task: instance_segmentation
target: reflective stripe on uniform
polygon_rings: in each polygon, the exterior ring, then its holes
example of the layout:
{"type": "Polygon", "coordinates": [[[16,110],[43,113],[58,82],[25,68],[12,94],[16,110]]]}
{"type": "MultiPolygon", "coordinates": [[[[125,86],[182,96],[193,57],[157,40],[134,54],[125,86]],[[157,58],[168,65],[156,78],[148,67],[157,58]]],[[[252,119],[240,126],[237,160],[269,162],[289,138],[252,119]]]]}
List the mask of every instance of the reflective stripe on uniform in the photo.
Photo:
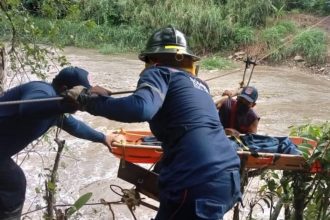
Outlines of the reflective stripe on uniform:
{"type": "Polygon", "coordinates": [[[159,94],[159,95],[163,102],[165,99],[165,95],[157,88],[147,83],[142,83],[138,86],[137,90],[143,88],[147,87],[159,94]]]}

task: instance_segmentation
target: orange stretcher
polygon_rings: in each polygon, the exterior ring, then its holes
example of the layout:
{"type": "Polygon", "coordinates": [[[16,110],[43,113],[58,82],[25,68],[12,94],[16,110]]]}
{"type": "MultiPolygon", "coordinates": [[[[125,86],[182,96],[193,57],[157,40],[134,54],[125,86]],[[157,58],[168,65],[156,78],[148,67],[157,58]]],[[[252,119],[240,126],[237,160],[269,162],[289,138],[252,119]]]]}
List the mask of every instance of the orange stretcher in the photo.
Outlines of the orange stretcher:
{"type": "MultiPolygon", "coordinates": [[[[295,170],[308,171],[313,173],[322,171],[321,165],[317,162],[309,166],[303,156],[296,155],[272,153],[253,153],[249,151],[239,151],[237,152],[241,159],[241,161],[245,168],[250,168],[261,169],[263,168],[279,170],[295,170]]],[[[126,136],[126,143],[119,143],[115,142],[112,146],[112,153],[117,157],[126,161],[133,163],[157,163],[160,159],[162,155],[162,147],[155,145],[145,145],[143,142],[143,138],[147,136],[152,136],[152,133],[149,131],[129,131],[121,130],[116,133],[126,136]]],[[[316,141],[307,139],[300,137],[290,137],[291,141],[296,145],[304,143],[307,143],[311,145],[315,148],[317,145],[316,141]]]]}

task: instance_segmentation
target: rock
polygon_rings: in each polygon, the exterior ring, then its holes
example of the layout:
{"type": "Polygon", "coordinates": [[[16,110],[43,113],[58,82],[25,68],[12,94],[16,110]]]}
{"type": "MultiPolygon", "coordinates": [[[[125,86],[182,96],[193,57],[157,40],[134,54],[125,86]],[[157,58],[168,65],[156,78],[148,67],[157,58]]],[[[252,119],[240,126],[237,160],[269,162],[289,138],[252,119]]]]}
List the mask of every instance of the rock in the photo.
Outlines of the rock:
{"type": "Polygon", "coordinates": [[[238,56],[235,58],[235,60],[240,61],[244,59],[244,56],[242,55],[238,56]]]}
{"type": "Polygon", "coordinates": [[[235,56],[239,57],[245,55],[245,52],[244,51],[241,51],[234,53],[234,57],[235,56]]]}
{"type": "Polygon", "coordinates": [[[321,72],[324,72],[325,70],[324,66],[323,68],[321,68],[317,71],[321,72]]]}
{"type": "Polygon", "coordinates": [[[302,56],[298,55],[297,54],[294,58],[294,61],[299,62],[303,62],[304,60],[302,56]]]}

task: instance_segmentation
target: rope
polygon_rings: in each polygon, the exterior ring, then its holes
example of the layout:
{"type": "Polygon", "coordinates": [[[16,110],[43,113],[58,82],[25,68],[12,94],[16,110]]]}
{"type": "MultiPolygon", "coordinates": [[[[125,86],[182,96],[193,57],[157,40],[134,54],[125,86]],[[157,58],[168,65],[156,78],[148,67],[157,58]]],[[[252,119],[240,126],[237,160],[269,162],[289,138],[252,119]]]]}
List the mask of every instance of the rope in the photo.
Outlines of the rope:
{"type": "Polygon", "coordinates": [[[233,71],[229,72],[219,76],[214,77],[207,79],[204,80],[205,82],[208,81],[222,77],[235,73],[240,71],[244,69],[241,68],[239,69],[237,69],[233,71]]]}
{"type": "Polygon", "coordinates": [[[110,185],[110,189],[116,194],[120,196],[121,196],[121,202],[125,204],[126,204],[132,215],[135,220],[137,219],[134,213],[134,211],[136,208],[137,205],[138,207],[141,203],[142,204],[148,207],[151,208],[151,205],[144,202],[142,203],[142,199],[140,196],[139,192],[134,189],[135,188],[129,189],[124,189],[121,187],[117,185],[110,185]],[[115,189],[114,191],[114,187],[118,188],[121,190],[122,194],[118,193],[115,189]]]}

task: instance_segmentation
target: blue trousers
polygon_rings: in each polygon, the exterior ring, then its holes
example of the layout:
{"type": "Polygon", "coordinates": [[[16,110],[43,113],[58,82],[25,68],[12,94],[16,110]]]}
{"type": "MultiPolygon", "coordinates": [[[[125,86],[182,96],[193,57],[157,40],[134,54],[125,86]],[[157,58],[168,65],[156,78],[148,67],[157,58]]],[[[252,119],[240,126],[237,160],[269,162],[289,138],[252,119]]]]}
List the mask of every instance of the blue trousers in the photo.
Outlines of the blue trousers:
{"type": "Polygon", "coordinates": [[[0,219],[3,220],[5,219],[8,220],[20,219],[21,214],[24,203],[25,198],[26,184],[26,179],[24,174],[21,168],[10,158],[1,159],[0,164],[0,219]]]}
{"type": "Polygon", "coordinates": [[[175,192],[168,191],[160,193],[160,203],[159,210],[156,216],[155,220],[182,220],[186,219],[193,220],[221,220],[226,212],[232,208],[236,203],[236,202],[241,200],[240,183],[240,179],[239,170],[229,170],[221,173],[218,178],[208,182],[175,192]]]}

